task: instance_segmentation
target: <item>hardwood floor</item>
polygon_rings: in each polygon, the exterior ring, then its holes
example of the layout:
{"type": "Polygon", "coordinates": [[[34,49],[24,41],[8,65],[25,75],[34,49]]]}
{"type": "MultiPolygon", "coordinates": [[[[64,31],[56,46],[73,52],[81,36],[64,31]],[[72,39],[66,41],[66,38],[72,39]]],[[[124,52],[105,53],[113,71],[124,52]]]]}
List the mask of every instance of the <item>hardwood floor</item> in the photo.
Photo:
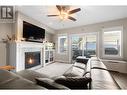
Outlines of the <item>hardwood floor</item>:
{"type": "Polygon", "coordinates": [[[121,88],[122,89],[127,89],[127,74],[123,73],[121,73],[114,71],[109,72],[111,73],[115,80],[121,88]]]}

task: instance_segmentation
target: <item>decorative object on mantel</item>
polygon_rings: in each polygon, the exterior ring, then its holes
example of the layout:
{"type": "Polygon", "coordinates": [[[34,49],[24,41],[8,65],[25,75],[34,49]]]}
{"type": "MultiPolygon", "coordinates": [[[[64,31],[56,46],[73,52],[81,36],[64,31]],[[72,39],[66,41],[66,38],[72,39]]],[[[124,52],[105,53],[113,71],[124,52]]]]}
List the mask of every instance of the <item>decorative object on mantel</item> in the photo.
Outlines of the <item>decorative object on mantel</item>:
{"type": "Polygon", "coordinates": [[[16,37],[14,33],[10,38],[7,34],[7,36],[9,41],[15,41],[16,39],[16,37]]]}
{"type": "Polygon", "coordinates": [[[53,49],[55,49],[55,43],[53,43],[53,49]]]}
{"type": "Polygon", "coordinates": [[[6,39],[2,39],[3,43],[6,43],[12,41],[16,41],[16,37],[14,33],[12,36],[7,35],[7,38],[6,39]]]}
{"type": "Polygon", "coordinates": [[[7,37],[10,42],[11,38],[11,36],[10,38],[8,34],[7,37]]]}
{"type": "Polygon", "coordinates": [[[45,49],[55,49],[55,44],[50,42],[46,42],[45,45],[45,49]]]}

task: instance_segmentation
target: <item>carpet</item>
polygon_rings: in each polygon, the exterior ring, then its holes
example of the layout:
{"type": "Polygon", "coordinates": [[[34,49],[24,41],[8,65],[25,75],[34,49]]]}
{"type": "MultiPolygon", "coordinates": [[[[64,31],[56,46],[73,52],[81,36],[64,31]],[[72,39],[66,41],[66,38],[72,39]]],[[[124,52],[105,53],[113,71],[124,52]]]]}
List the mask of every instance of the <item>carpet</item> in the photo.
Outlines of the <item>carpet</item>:
{"type": "Polygon", "coordinates": [[[63,75],[69,68],[72,68],[70,67],[74,64],[63,63],[57,62],[50,64],[46,66],[36,70],[35,71],[49,76],[51,78],[63,75]]]}

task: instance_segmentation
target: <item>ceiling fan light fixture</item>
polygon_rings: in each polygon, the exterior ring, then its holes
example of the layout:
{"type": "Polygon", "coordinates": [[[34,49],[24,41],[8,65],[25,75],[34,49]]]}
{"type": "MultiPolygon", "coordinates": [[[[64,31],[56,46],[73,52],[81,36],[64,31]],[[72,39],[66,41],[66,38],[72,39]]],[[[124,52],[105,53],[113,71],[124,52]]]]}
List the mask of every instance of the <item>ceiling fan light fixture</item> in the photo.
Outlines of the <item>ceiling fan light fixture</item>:
{"type": "Polygon", "coordinates": [[[61,20],[62,19],[63,20],[68,18],[69,16],[69,14],[67,12],[61,11],[59,16],[61,20]]]}
{"type": "Polygon", "coordinates": [[[57,10],[58,8],[59,14],[57,15],[48,15],[48,17],[53,17],[58,16],[61,20],[65,20],[68,19],[74,21],[75,21],[77,20],[73,17],[71,15],[80,11],[82,10],[79,8],[74,9],[70,10],[70,6],[56,5],[57,10]]]}

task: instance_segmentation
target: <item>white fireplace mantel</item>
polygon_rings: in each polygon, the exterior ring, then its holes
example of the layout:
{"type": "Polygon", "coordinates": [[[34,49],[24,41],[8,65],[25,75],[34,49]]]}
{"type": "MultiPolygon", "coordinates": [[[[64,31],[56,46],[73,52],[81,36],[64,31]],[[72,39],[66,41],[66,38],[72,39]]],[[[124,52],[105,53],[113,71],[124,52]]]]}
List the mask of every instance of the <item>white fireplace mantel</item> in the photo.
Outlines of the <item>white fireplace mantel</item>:
{"type": "Polygon", "coordinates": [[[10,42],[9,45],[9,64],[16,67],[15,71],[17,72],[18,71],[24,70],[25,68],[25,52],[27,52],[40,51],[41,55],[41,65],[31,68],[32,69],[33,69],[44,66],[44,59],[43,61],[44,57],[44,48],[45,48],[43,43],[28,42],[21,41],[19,42],[10,42]]]}

